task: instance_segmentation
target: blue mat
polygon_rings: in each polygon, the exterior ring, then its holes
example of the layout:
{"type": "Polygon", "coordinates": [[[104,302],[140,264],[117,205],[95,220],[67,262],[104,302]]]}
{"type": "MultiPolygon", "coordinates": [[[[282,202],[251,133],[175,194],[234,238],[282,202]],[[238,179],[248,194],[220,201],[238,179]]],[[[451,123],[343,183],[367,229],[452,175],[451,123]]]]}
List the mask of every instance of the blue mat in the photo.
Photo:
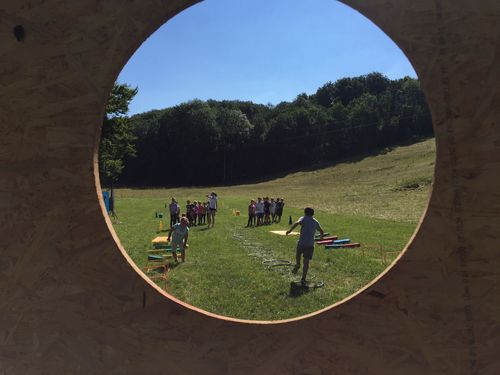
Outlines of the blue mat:
{"type": "Polygon", "coordinates": [[[149,256],[148,254],[148,260],[153,261],[161,261],[165,259],[163,256],[159,255],[154,255],[150,254],[149,256]]]}
{"type": "Polygon", "coordinates": [[[334,239],[333,244],[345,244],[350,242],[350,239],[340,239],[339,240],[335,240],[334,239]]]}

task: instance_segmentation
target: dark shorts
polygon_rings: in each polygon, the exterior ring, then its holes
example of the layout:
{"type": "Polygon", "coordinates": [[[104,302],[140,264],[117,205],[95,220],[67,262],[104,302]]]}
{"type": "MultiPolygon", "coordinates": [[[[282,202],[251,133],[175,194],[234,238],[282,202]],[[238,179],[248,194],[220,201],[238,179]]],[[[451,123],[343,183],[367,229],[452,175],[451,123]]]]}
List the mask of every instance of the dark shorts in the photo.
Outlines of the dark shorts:
{"type": "Polygon", "coordinates": [[[258,213],[257,214],[258,219],[259,218],[263,218],[264,214],[265,213],[260,212],[258,213]]]}
{"type": "Polygon", "coordinates": [[[297,248],[296,253],[299,257],[302,253],[304,257],[304,258],[310,260],[312,259],[314,250],[314,246],[307,246],[297,245],[297,248]]]}

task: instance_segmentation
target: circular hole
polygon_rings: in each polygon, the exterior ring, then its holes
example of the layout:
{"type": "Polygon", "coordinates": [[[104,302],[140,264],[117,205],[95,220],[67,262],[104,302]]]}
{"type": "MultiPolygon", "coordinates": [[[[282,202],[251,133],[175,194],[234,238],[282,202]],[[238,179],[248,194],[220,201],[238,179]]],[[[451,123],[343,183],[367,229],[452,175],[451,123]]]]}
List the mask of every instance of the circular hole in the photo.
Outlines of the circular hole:
{"type": "Polygon", "coordinates": [[[129,85],[115,85],[108,107],[100,149],[100,171],[105,195],[113,190],[113,199],[105,198],[114,221],[114,229],[132,260],[172,296],[208,312],[239,319],[277,321],[311,314],[346,299],[375,279],[396,259],[415,230],[430,194],[435,152],[430,115],[414,73],[399,49],[371,22],[342,4],[326,1],[320,4],[289,4],[285,9],[273,4],[265,16],[254,3],[204,2],[177,16],[142,45],[118,78],[129,85]],[[185,263],[176,263],[163,237],[168,237],[172,197],[179,203],[179,211],[193,221],[193,201],[207,203],[212,190],[219,194],[214,228],[207,229],[209,209],[200,207],[189,233],[185,263]],[[305,206],[315,207],[315,216],[327,233],[327,244],[316,244],[304,287],[300,282],[304,265],[295,273],[297,235],[283,235],[304,213],[305,206]],[[247,220],[251,198],[285,199],[281,218],[259,226],[247,220]],[[225,17],[216,16],[224,9],[225,17]],[[160,62],[151,69],[152,61],[160,62]]]}

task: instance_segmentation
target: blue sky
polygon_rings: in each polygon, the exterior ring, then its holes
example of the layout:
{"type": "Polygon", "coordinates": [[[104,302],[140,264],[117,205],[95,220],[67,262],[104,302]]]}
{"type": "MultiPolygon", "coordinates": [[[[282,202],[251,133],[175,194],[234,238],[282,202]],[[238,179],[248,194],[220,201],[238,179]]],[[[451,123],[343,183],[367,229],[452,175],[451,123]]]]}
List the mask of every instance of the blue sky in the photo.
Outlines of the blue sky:
{"type": "Polygon", "coordinates": [[[358,12],[334,0],[206,0],[187,9],[169,21],[154,33],[135,53],[119,75],[118,82],[138,86],[139,92],[130,107],[130,114],[168,107],[194,99],[227,99],[250,100],[256,103],[271,104],[292,100],[300,93],[312,94],[326,82],[349,76],[356,76],[378,71],[392,79],[407,76],[416,77],[416,73],[403,53],[380,29],[358,12]]]}

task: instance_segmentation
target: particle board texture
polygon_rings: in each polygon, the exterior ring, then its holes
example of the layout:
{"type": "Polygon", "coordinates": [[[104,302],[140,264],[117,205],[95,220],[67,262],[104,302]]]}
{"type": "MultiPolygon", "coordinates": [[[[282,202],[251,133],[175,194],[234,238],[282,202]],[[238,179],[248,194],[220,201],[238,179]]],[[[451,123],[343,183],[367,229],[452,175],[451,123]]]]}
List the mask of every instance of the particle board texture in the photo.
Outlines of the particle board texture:
{"type": "Polygon", "coordinates": [[[148,281],[123,250],[105,214],[95,161],[105,101],[121,68],[149,34],[195,1],[168,0],[1,0],[0,11],[0,374],[357,374],[404,375],[441,374],[500,374],[499,348],[500,344],[500,162],[500,3],[496,0],[344,0],[345,4],[356,9],[385,31],[399,46],[414,65],[431,108],[436,137],[437,154],[433,189],[425,215],[404,253],[385,272],[360,292],[336,305],[304,317],[282,322],[249,322],[215,316],[176,300],[148,281]]]}

